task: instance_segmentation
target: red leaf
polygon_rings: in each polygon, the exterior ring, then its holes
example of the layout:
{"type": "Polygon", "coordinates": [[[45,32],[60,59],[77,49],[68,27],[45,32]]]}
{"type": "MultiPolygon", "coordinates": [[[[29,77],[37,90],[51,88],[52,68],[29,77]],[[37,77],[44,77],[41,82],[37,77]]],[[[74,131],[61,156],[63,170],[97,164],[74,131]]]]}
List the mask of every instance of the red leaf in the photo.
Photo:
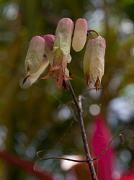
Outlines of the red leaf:
{"type": "Polygon", "coordinates": [[[8,152],[3,150],[4,151],[0,150],[0,159],[1,159],[7,162],[7,163],[12,165],[13,166],[17,166],[17,167],[22,169],[28,173],[34,176],[39,178],[41,180],[53,180],[53,177],[49,174],[47,173],[49,172],[42,171],[39,167],[35,169],[34,168],[34,163],[30,161],[26,160],[23,159],[19,157],[8,152]]]}
{"type": "Polygon", "coordinates": [[[134,180],[134,175],[130,175],[128,176],[122,176],[120,180],[134,180]]]}
{"type": "Polygon", "coordinates": [[[130,170],[129,171],[128,173],[127,171],[127,175],[125,174],[119,179],[122,180],[134,180],[134,164],[133,164],[130,170]]]}

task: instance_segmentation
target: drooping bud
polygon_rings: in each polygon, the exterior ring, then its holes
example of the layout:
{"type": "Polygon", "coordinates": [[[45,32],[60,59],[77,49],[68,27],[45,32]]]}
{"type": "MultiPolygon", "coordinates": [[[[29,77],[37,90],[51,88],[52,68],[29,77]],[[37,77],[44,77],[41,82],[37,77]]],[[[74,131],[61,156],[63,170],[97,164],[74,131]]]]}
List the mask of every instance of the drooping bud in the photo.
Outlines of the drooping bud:
{"type": "Polygon", "coordinates": [[[45,50],[47,57],[48,58],[51,65],[52,65],[53,61],[53,55],[54,57],[53,49],[55,38],[55,36],[51,34],[46,34],[48,35],[44,35],[43,37],[45,40],[45,50]]]}
{"type": "Polygon", "coordinates": [[[82,50],[86,42],[87,38],[87,33],[88,27],[86,19],[80,18],[76,20],[74,32],[72,43],[72,45],[73,49],[77,52],[82,50]]]}
{"type": "Polygon", "coordinates": [[[45,49],[48,51],[52,51],[53,49],[54,42],[55,40],[55,36],[52,34],[47,34],[42,37],[45,39],[46,43],[45,49]]]}
{"type": "Polygon", "coordinates": [[[53,62],[51,63],[51,67],[47,76],[47,78],[51,75],[55,75],[56,79],[56,83],[57,87],[62,87],[66,80],[69,79],[69,72],[67,69],[67,63],[70,63],[71,59],[70,51],[71,47],[71,41],[73,30],[74,25],[73,21],[69,18],[62,18],[58,23],[56,30],[55,39],[53,49],[53,62]]]}
{"type": "MultiPolygon", "coordinates": [[[[63,58],[67,60],[67,62],[68,64],[71,60],[70,51],[71,45],[71,41],[74,25],[73,21],[69,18],[62,18],[58,23],[56,31],[56,37],[54,45],[54,48],[53,48],[57,58],[57,54],[64,54],[62,55],[66,57],[67,58],[63,58]]],[[[54,64],[57,64],[57,62],[58,58],[54,59],[54,64]]],[[[59,62],[58,60],[58,64],[62,62],[59,62]]]]}
{"type": "Polygon", "coordinates": [[[21,83],[21,87],[23,88],[27,88],[31,86],[39,77],[44,71],[47,67],[49,63],[47,56],[45,53],[45,39],[40,36],[34,36],[31,40],[29,44],[29,46],[25,61],[26,76],[25,77],[21,83]]]}
{"type": "Polygon", "coordinates": [[[105,50],[106,46],[105,39],[99,35],[99,36],[93,39],[91,39],[89,38],[87,43],[85,52],[84,57],[83,65],[84,71],[85,77],[86,75],[87,84],[89,85],[93,85],[96,89],[97,91],[100,88],[101,80],[104,73],[104,62],[105,50]]]}

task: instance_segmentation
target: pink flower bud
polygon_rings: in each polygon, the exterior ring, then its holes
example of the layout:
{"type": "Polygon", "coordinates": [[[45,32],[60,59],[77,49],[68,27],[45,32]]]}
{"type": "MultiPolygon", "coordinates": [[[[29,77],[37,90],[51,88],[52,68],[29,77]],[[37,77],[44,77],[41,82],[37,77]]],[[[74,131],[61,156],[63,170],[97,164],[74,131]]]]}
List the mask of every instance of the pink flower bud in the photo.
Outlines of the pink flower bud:
{"type": "Polygon", "coordinates": [[[75,24],[74,34],[73,36],[72,45],[73,49],[77,52],[82,50],[86,42],[87,36],[87,29],[88,31],[87,23],[86,19],[79,18],[79,20],[78,18],[75,24]]]}
{"type": "Polygon", "coordinates": [[[55,42],[55,36],[52,34],[47,34],[42,37],[45,39],[46,43],[46,48],[45,46],[46,50],[53,50],[54,40],[55,42]]]}
{"type": "Polygon", "coordinates": [[[27,88],[31,86],[39,77],[44,71],[48,65],[49,63],[48,59],[45,53],[45,39],[40,36],[34,36],[31,40],[29,44],[29,46],[25,61],[26,76],[22,82],[21,85],[22,88],[27,88]]]}
{"type": "Polygon", "coordinates": [[[96,90],[98,90],[100,86],[102,77],[104,73],[104,62],[105,50],[106,46],[105,39],[103,37],[99,36],[98,37],[93,39],[89,39],[86,46],[86,50],[85,52],[83,64],[84,71],[85,77],[86,75],[87,83],[88,85],[93,84],[95,86],[96,90]]]}
{"type": "MultiPolygon", "coordinates": [[[[62,18],[58,23],[58,25],[56,31],[56,37],[54,45],[54,52],[58,53],[58,55],[60,50],[62,54],[68,58],[65,58],[67,61],[68,64],[71,60],[70,51],[71,45],[71,41],[74,25],[73,21],[69,18],[62,18]]],[[[56,63],[55,61],[57,61],[57,59],[55,60],[54,58],[54,60],[55,65],[57,62],[56,63]]]]}
{"type": "Polygon", "coordinates": [[[51,65],[52,65],[53,61],[53,55],[54,57],[53,49],[55,38],[55,36],[51,34],[46,34],[48,35],[44,35],[43,38],[44,38],[46,43],[45,44],[45,50],[47,57],[48,58],[51,65]]]}
{"type": "Polygon", "coordinates": [[[64,83],[68,78],[69,80],[69,72],[67,68],[67,63],[70,63],[71,59],[70,51],[71,45],[71,41],[73,30],[74,25],[72,20],[68,18],[62,18],[58,23],[56,31],[56,35],[53,48],[53,59],[51,63],[50,61],[51,67],[49,71],[47,76],[43,78],[47,79],[50,75],[55,75],[56,79],[56,83],[57,87],[62,87],[64,83]]]}

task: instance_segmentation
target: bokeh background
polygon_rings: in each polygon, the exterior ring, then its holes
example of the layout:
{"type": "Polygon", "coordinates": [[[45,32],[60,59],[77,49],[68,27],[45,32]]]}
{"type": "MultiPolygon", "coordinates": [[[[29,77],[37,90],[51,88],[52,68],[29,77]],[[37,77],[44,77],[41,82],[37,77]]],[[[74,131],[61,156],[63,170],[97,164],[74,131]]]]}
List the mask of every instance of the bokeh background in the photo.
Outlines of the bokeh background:
{"type": "MultiPolygon", "coordinates": [[[[120,179],[122,173],[130,170],[133,164],[134,152],[134,141],[133,137],[134,127],[134,0],[37,0],[0,0],[0,180],[31,180],[42,179],[29,168],[33,165],[28,162],[33,162],[35,170],[37,165],[46,174],[50,173],[54,180],[73,180],[77,179],[68,172],[71,166],[68,161],[64,162],[52,160],[46,161],[40,160],[37,156],[37,151],[42,157],[50,155],[52,156],[75,155],[84,155],[83,150],[78,122],[71,96],[67,91],[56,89],[53,78],[46,81],[40,80],[30,88],[26,90],[22,90],[19,85],[20,80],[24,77],[24,62],[28,46],[28,43],[32,36],[37,35],[41,35],[50,33],[54,34],[58,20],[64,17],[69,17],[75,20],[80,17],[86,18],[90,29],[94,29],[106,38],[107,46],[105,68],[105,75],[102,82],[102,89],[97,92],[92,89],[87,89],[83,74],[82,63],[84,50],[76,54],[72,49],[72,62],[69,66],[73,78],[72,82],[77,94],[82,94],[84,98],[83,103],[86,128],[89,138],[92,131],[95,116],[101,114],[105,120],[107,126],[113,137],[122,127],[128,131],[125,134],[126,142],[122,146],[117,138],[113,144],[115,151],[116,158],[115,162],[116,172],[114,171],[112,175],[114,179],[120,179]]],[[[50,178],[46,176],[46,180],[50,178]]]]}

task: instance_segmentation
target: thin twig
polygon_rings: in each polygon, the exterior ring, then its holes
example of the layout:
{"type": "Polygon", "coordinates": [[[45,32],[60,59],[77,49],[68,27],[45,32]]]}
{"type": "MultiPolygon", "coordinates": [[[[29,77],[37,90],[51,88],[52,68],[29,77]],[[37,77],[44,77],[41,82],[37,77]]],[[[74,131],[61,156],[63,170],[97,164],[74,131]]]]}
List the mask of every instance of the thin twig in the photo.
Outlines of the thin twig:
{"type": "Polygon", "coordinates": [[[124,131],[128,129],[128,128],[126,129],[120,129],[120,134],[119,132],[112,137],[107,146],[103,149],[99,155],[89,160],[85,159],[86,160],[82,159],[84,160],[79,160],[70,158],[66,158],[57,156],[53,156],[45,157],[43,158],[39,156],[39,153],[43,151],[39,151],[38,150],[37,155],[40,160],[51,160],[49,159],[58,160],[65,160],[74,162],[83,163],[88,163],[89,161],[91,162],[99,160],[111,147],[113,142],[115,138],[120,137],[122,134],[123,136],[124,131]]]}
{"type": "Polygon", "coordinates": [[[99,33],[97,31],[93,30],[88,30],[87,33],[88,35],[92,32],[96,33],[97,36],[99,36],[99,33]]]}
{"type": "Polygon", "coordinates": [[[41,160],[48,160],[52,159],[59,160],[64,160],[76,162],[81,163],[87,163],[87,160],[80,160],[69,158],[60,157],[56,157],[52,156],[54,157],[49,157],[41,158],[41,160]]]}
{"type": "Polygon", "coordinates": [[[68,87],[71,94],[73,98],[74,102],[76,106],[79,117],[79,121],[81,132],[83,143],[86,156],[87,161],[91,175],[91,176],[93,180],[97,180],[98,179],[96,174],[93,162],[89,149],[87,138],[85,129],[83,117],[82,102],[82,98],[83,97],[79,96],[78,100],[77,97],[72,86],[70,81],[68,80],[67,82],[66,80],[67,86],[68,87]]]}

